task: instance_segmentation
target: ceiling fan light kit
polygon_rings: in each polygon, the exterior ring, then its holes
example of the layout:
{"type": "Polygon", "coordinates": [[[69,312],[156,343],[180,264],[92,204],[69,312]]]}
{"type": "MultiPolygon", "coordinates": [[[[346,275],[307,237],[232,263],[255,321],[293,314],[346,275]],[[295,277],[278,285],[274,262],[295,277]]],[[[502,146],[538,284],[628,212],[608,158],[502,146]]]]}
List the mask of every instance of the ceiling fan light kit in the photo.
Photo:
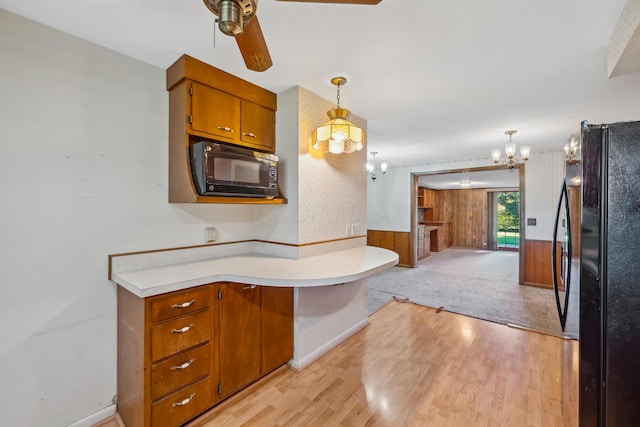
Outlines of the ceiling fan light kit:
{"type": "Polygon", "coordinates": [[[327,114],[330,119],[329,121],[317,127],[312,133],[313,148],[324,153],[329,152],[335,154],[350,153],[361,150],[364,146],[365,142],[365,131],[347,120],[350,115],[350,111],[340,107],[340,86],[346,83],[345,77],[334,77],[330,82],[337,87],[337,107],[328,111],[327,114]]]}
{"type": "MultiPolygon", "coordinates": [[[[205,5],[217,18],[218,27],[223,34],[234,37],[236,41],[247,68],[251,70],[261,72],[265,71],[273,65],[263,34],[256,15],[259,0],[203,0],[205,5]]],[[[315,3],[369,4],[374,5],[382,0],[314,0],[315,3]]],[[[288,0],[293,1],[304,2],[309,0],[288,0]]]]}

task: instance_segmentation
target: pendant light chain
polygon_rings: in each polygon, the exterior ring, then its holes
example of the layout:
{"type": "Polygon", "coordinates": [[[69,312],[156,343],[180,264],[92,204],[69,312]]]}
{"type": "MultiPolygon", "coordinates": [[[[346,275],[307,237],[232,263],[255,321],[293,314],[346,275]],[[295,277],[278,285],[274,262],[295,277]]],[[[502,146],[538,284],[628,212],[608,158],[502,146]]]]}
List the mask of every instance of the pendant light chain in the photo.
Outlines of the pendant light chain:
{"type": "Polygon", "coordinates": [[[339,110],[340,106],[340,88],[341,84],[339,82],[337,85],[337,107],[339,110]]]}

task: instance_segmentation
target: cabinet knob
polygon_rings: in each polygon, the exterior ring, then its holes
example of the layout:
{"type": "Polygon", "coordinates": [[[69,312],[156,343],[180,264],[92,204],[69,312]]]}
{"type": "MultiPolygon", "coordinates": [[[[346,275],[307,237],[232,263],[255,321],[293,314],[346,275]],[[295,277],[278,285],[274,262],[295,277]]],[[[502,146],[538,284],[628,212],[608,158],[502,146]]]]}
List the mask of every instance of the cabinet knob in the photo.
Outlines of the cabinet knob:
{"type": "Polygon", "coordinates": [[[196,394],[197,393],[192,393],[190,396],[181,401],[172,403],[172,407],[177,407],[184,406],[191,402],[195,396],[196,394]]]}
{"type": "Polygon", "coordinates": [[[256,135],[254,133],[248,132],[244,132],[243,135],[251,138],[256,138],[256,135]]]}
{"type": "Polygon", "coordinates": [[[218,126],[218,129],[221,130],[233,133],[234,132],[233,129],[230,128],[225,126],[218,126]]]}

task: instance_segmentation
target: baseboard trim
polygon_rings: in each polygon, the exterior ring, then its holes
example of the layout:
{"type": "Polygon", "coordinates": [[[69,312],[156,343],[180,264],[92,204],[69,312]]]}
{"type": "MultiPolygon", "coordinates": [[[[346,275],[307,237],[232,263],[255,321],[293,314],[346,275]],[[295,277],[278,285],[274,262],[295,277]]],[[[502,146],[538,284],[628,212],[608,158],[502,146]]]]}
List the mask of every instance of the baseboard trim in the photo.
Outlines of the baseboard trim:
{"type": "Polygon", "coordinates": [[[90,427],[98,425],[110,418],[116,415],[117,404],[111,404],[111,405],[96,412],[88,416],[73,423],[68,425],[68,427],[90,427]]]}
{"type": "Polygon", "coordinates": [[[365,318],[353,326],[326,343],[308,355],[300,359],[291,359],[287,364],[299,372],[350,337],[365,327],[369,325],[369,319],[365,318]]]}

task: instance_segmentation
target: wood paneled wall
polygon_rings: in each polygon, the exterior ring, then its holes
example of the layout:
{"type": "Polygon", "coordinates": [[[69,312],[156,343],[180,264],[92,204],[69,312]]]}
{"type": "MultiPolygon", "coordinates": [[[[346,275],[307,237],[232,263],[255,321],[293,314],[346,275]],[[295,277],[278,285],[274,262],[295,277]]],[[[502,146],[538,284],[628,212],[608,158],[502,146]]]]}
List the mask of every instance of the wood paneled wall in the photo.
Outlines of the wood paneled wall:
{"type": "MultiPolygon", "coordinates": [[[[552,264],[551,260],[552,254],[552,241],[527,239],[525,242],[525,268],[524,281],[526,285],[529,285],[549,288],[553,287],[552,272],[552,264]]],[[[557,261],[557,271],[560,272],[560,256],[557,261]]],[[[558,255],[560,255],[560,243],[558,243],[558,255]]]]}
{"type": "Polygon", "coordinates": [[[581,230],[581,192],[582,186],[568,186],[571,228],[572,246],[572,258],[580,258],[581,236],[580,234],[581,230]]]}
{"type": "Polygon", "coordinates": [[[398,266],[407,267],[411,267],[411,246],[412,244],[409,232],[402,232],[379,230],[367,230],[367,245],[389,249],[399,254],[399,261],[398,266]]]}
{"type": "Polygon", "coordinates": [[[442,215],[444,221],[451,221],[452,245],[458,247],[483,249],[486,248],[487,222],[487,194],[485,189],[461,189],[459,190],[443,190],[441,195],[442,205],[442,215]]]}

